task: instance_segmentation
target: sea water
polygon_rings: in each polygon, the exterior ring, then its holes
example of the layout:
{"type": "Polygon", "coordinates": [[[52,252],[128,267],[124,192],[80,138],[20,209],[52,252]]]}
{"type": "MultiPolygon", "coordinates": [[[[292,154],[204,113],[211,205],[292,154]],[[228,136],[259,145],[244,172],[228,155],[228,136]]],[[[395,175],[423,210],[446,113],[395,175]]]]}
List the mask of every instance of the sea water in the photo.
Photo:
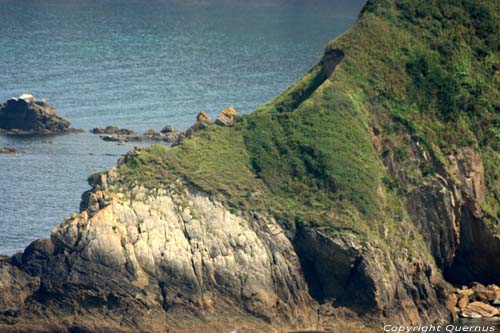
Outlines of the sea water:
{"type": "Polygon", "coordinates": [[[87,132],[95,126],[115,125],[142,132],[150,128],[159,130],[167,123],[184,130],[193,123],[198,112],[205,111],[214,118],[223,107],[234,106],[238,112],[245,113],[268,101],[296,80],[320,59],[326,43],[348,29],[355,21],[365,0],[143,0],[0,0],[0,102],[23,93],[30,93],[53,104],[59,114],[70,119],[73,127],[85,129],[87,133],[48,137],[22,137],[0,136],[0,146],[12,146],[22,151],[22,155],[0,155],[0,254],[12,254],[23,249],[34,239],[49,236],[52,228],[72,211],[78,211],[81,193],[89,188],[86,179],[90,173],[112,167],[120,155],[133,148],[133,144],[121,145],[105,142],[87,132]]]}

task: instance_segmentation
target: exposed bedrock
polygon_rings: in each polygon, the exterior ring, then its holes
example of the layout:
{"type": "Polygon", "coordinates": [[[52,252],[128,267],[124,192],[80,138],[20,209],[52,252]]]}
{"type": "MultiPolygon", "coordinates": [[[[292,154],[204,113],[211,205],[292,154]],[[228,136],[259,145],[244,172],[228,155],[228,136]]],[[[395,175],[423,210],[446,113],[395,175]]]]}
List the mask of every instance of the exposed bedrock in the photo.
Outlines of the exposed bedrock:
{"type": "Polygon", "coordinates": [[[431,263],[422,258],[412,262],[387,258],[383,251],[375,241],[362,245],[359,239],[354,235],[347,233],[334,237],[311,230],[305,231],[298,231],[294,243],[301,262],[311,295],[321,304],[333,305],[338,308],[349,308],[360,316],[371,317],[373,321],[385,318],[389,320],[403,320],[404,322],[417,323],[424,321],[438,321],[449,316],[448,312],[443,305],[448,292],[449,288],[431,263]]]}
{"type": "MultiPolygon", "coordinates": [[[[2,292],[12,289],[1,305],[1,313],[16,313],[11,319],[21,328],[26,318],[39,315],[50,318],[45,324],[47,329],[62,325],[60,318],[71,317],[77,326],[98,329],[117,327],[155,331],[164,330],[174,322],[172,318],[178,319],[174,325],[182,326],[182,319],[185,315],[207,321],[217,315],[218,320],[228,316],[234,318],[246,315],[257,318],[263,326],[282,322],[292,326],[307,322],[312,302],[302,275],[298,258],[283,230],[272,220],[263,217],[248,219],[230,213],[221,205],[202,192],[185,188],[183,192],[167,191],[151,192],[142,188],[136,188],[126,194],[100,193],[108,197],[100,209],[88,210],[92,205],[82,205],[88,209],[66,220],[54,229],[50,240],[35,241],[23,253],[10,259],[12,265],[4,263],[1,269],[7,277],[1,281],[8,284],[2,292]]],[[[1,318],[3,325],[10,322],[1,318]]]]}
{"type": "Polygon", "coordinates": [[[112,184],[117,172],[113,169],[104,174],[95,175],[88,180],[94,188],[83,196],[82,212],[64,221],[54,229],[50,239],[35,241],[23,252],[1,263],[3,301],[0,305],[0,327],[2,331],[31,332],[35,324],[40,332],[58,331],[163,332],[168,328],[177,331],[199,329],[206,332],[222,327],[245,327],[260,331],[276,329],[304,329],[315,327],[319,308],[321,324],[325,327],[356,326],[360,332],[367,331],[384,317],[413,323],[441,320],[449,316],[443,304],[448,291],[446,285],[433,266],[422,257],[412,261],[389,259],[376,241],[363,245],[355,234],[328,235],[316,230],[299,229],[287,232],[271,218],[261,214],[251,216],[232,214],[224,205],[205,193],[180,182],[162,190],[149,190],[138,186],[124,190],[112,184]]]}
{"type": "MultiPolygon", "coordinates": [[[[398,161],[389,141],[385,141],[386,148],[390,152],[385,154],[384,161],[390,174],[400,184],[405,204],[411,219],[421,233],[437,264],[443,271],[445,278],[452,283],[469,284],[476,281],[487,284],[500,282],[500,239],[493,229],[494,227],[487,222],[487,214],[481,208],[484,202],[486,188],[484,167],[479,153],[470,147],[458,148],[442,160],[437,159],[428,148],[409,136],[405,139],[408,156],[402,161],[398,161]]],[[[379,138],[378,142],[384,141],[379,138]]]]}

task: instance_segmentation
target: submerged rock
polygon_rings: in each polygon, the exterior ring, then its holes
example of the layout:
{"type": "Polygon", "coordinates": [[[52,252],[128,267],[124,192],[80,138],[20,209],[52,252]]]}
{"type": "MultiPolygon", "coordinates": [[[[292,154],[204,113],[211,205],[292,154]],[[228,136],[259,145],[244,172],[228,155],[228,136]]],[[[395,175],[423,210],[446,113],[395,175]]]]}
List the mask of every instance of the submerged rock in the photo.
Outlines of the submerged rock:
{"type": "Polygon", "coordinates": [[[157,139],[161,138],[162,134],[158,132],[157,132],[153,129],[149,129],[145,132],[144,132],[143,136],[150,139],[157,139]]]}
{"type": "Polygon", "coordinates": [[[115,126],[108,126],[104,128],[99,127],[93,128],[90,133],[96,134],[100,134],[119,135],[133,135],[134,131],[124,128],[119,128],[115,126]]]}
{"type": "Polygon", "coordinates": [[[104,141],[111,142],[115,142],[121,144],[127,142],[138,142],[142,141],[144,137],[140,135],[136,135],[134,131],[129,129],[116,127],[117,126],[106,126],[105,128],[97,127],[90,130],[91,133],[100,135],[100,138],[104,141]]]}
{"type": "Polygon", "coordinates": [[[170,133],[174,133],[179,132],[176,128],[172,126],[167,124],[167,125],[164,126],[160,132],[160,133],[165,134],[170,133]]]}
{"type": "Polygon", "coordinates": [[[134,135],[101,135],[100,138],[104,141],[121,143],[130,142],[139,142],[143,140],[144,139],[140,136],[134,135]]]}
{"type": "Polygon", "coordinates": [[[0,147],[0,154],[16,154],[20,152],[16,149],[17,148],[10,147],[0,147]]]}
{"type": "Polygon", "coordinates": [[[66,119],[56,114],[55,109],[44,100],[37,100],[34,96],[27,94],[23,94],[17,98],[13,98],[0,105],[0,130],[12,134],[56,134],[82,131],[70,128],[70,122],[66,119]]]}

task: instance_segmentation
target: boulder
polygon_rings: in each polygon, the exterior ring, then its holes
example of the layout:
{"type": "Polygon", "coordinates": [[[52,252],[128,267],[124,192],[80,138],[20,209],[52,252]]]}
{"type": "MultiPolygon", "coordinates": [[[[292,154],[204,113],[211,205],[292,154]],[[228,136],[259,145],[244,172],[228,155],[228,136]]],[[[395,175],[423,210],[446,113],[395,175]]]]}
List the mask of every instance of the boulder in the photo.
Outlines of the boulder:
{"type": "Polygon", "coordinates": [[[466,308],[469,303],[469,297],[467,295],[463,294],[462,296],[461,294],[458,300],[458,306],[461,311],[462,311],[466,308]]]}
{"type": "Polygon", "coordinates": [[[464,295],[469,297],[473,295],[474,294],[474,290],[470,288],[466,287],[468,286],[463,286],[462,289],[457,289],[457,293],[461,295],[464,295]]]}
{"type": "Polygon", "coordinates": [[[164,126],[164,127],[160,132],[164,134],[169,133],[180,132],[177,129],[172,126],[167,124],[167,125],[164,126]]]}
{"type": "Polygon", "coordinates": [[[492,285],[491,285],[487,287],[479,283],[474,283],[472,287],[474,291],[474,293],[473,298],[478,301],[483,302],[492,302],[499,298],[500,298],[500,292],[498,289],[494,289],[499,287],[492,285]]]}
{"type": "Polygon", "coordinates": [[[148,129],[148,130],[144,132],[144,137],[152,139],[158,139],[162,137],[162,133],[157,132],[153,129],[148,129]]]}
{"type": "Polygon", "coordinates": [[[170,143],[174,143],[178,142],[183,134],[182,132],[171,132],[163,135],[163,141],[170,143]]]}
{"type": "Polygon", "coordinates": [[[463,309],[460,315],[465,318],[490,318],[496,316],[500,314],[498,309],[488,304],[476,301],[468,304],[464,310],[463,309]]]}
{"type": "Polygon", "coordinates": [[[199,112],[196,119],[198,123],[199,122],[207,124],[212,124],[213,122],[210,118],[206,112],[199,112]]]}
{"type": "Polygon", "coordinates": [[[180,138],[183,133],[177,130],[177,129],[170,125],[167,125],[160,131],[161,135],[159,138],[166,142],[171,143],[177,143],[180,139],[180,138]]]}
{"type": "Polygon", "coordinates": [[[236,123],[237,119],[237,113],[233,107],[228,108],[230,109],[223,109],[217,118],[215,122],[217,124],[223,126],[232,126],[236,123]]]}
{"type": "Polygon", "coordinates": [[[0,130],[6,131],[13,134],[54,134],[78,131],[70,128],[70,122],[66,119],[56,114],[55,109],[44,100],[37,100],[34,96],[27,94],[23,94],[17,98],[13,98],[0,105],[0,130]]]}

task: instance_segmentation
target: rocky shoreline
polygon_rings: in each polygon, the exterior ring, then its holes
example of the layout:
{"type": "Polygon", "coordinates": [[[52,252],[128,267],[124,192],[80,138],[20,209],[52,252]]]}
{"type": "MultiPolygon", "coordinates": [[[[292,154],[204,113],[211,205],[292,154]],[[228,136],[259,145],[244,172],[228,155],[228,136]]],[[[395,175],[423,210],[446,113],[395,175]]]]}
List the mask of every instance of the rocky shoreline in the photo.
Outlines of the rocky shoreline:
{"type": "Polygon", "coordinates": [[[141,135],[136,133],[132,130],[109,125],[104,128],[98,127],[92,129],[89,131],[93,134],[99,135],[102,140],[122,144],[126,142],[139,142],[145,140],[164,142],[174,145],[178,145],[185,139],[190,137],[196,132],[207,127],[208,126],[214,124],[221,126],[233,127],[237,120],[237,113],[233,107],[221,110],[215,122],[212,121],[206,112],[199,112],[196,118],[196,122],[191,127],[184,131],[180,131],[170,125],[166,125],[158,132],[153,129],[149,129],[141,135]]]}
{"type": "MultiPolygon", "coordinates": [[[[17,98],[12,98],[0,105],[0,134],[17,135],[52,135],[84,132],[80,129],[75,129],[70,127],[70,121],[56,114],[54,107],[49,104],[46,100],[37,100],[32,94],[23,94],[17,98]]],[[[140,142],[145,140],[168,143],[172,145],[178,145],[185,139],[190,137],[196,132],[212,124],[231,127],[237,122],[237,113],[233,107],[221,111],[214,123],[205,112],[201,112],[197,115],[195,123],[191,127],[184,131],[179,131],[170,125],[166,125],[158,132],[153,129],[148,130],[142,134],[135,133],[132,129],[120,128],[110,125],[103,128],[97,127],[90,130],[90,133],[97,135],[104,141],[122,144],[126,142],[140,142]]],[[[0,152],[1,153],[12,153],[9,148],[5,147],[0,152]]]]}

